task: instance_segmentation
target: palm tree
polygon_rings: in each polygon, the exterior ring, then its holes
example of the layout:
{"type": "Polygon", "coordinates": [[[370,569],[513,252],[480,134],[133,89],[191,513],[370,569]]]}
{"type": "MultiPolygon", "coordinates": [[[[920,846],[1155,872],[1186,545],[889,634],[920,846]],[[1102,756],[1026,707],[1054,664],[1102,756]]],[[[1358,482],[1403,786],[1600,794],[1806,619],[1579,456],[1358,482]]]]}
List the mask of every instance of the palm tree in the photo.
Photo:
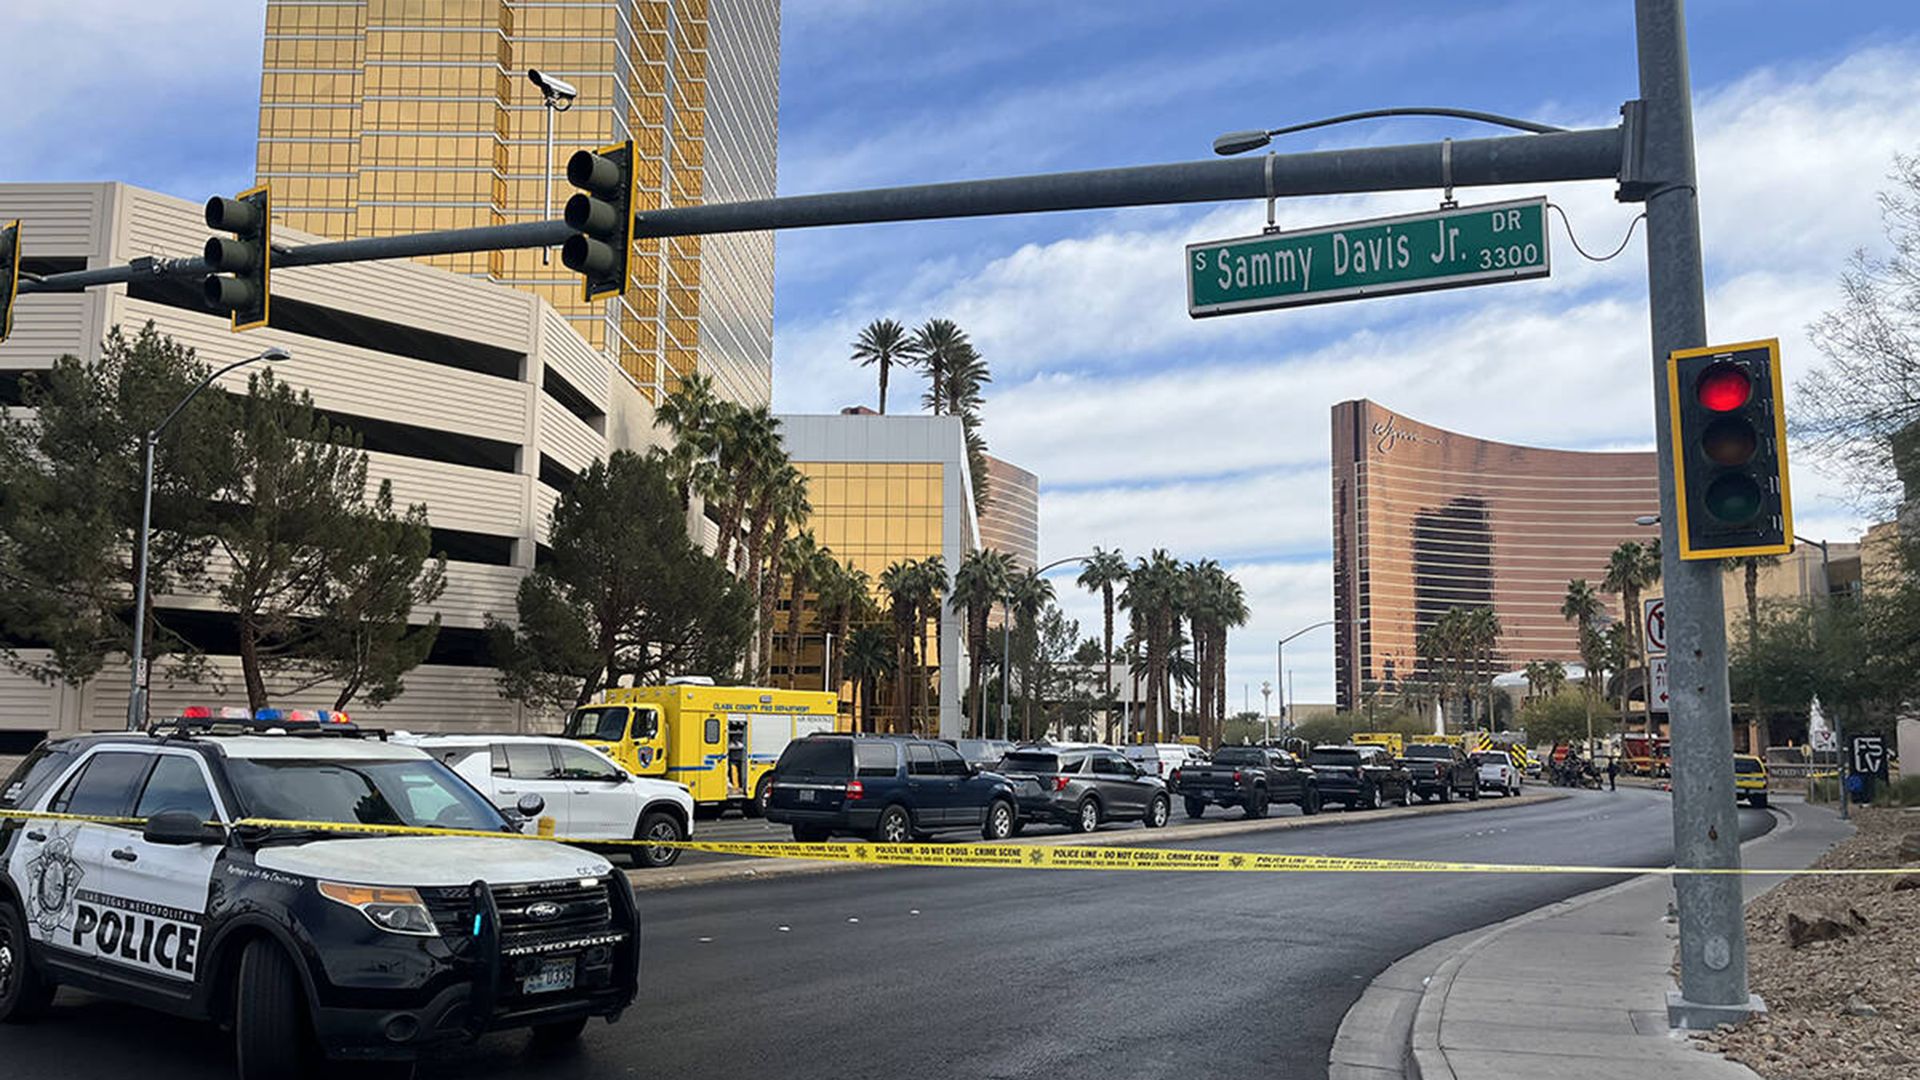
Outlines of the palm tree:
{"type": "Polygon", "coordinates": [[[912,559],[891,563],[879,576],[879,587],[888,594],[895,660],[893,667],[896,683],[896,706],[900,714],[899,732],[910,729],[911,719],[908,697],[911,662],[910,653],[915,638],[914,621],[918,611],[919,567],[912,559]]]}
{"type": "Polygon", "coordinates": [[[1009,596],[1016,629],[1016,636],[1021,654],[1022,670],[1021,683],[1024,739],[1030,740],[1034,737],[1032,724],[1033,714],[1034,670],[1037,657],[1037,626],[1040,613],[1055,599],[1053,584],[1033,570],[1027,570],[1014,577],[1009,587],[1009,596]]]}
{"type": "Polygon", "coordinates": [[[894,319],[880,319],[869,323],[861,331],[854,343],[851,359],[863,366],[878,366],[878,392],[879,414],[886,414],[890,370],[893,366],[909,363],[911,354],[905,328],[894,319]]]}
{"type": "Polygon", "coordinates": [[[983,693],[984,662],[988,635],[988,616],[993,605],[1006,595],[1013,566],[1011,559],[1003,553],[989,549],[976,549],[966,553],[955,573],[951,600],[954,607],[965,609],[968,647],[971,658],[969,688],[974,707],[970,731],[983,738],[986,733],[983,693]]]}
{"type": "MultiPolygon", "coordinates": [[[[1759,624],[1759,572],[1762,566],[1777,565],[1780,561],[1778,555],[1737,557],[1726,559],[1722,565],[1729,571],[1737,569],[1743,573],[1747,637],[1749,645],[1758,640],[1759,624]]],[[[1764,718],[1764,706],[1758,693],[1750,691],[1748,705],[1754,716],[1764,718]]],[[[1762,735],[1768,735],[1764,729],[1762,735]]]]}
{"type": "Polygon", "coordinates": [[[757,678],[764,683],[771,666],[773,618],[785,564],[778,558],[790,529],[804,522],[810,513],[805,476],[786,459],[785,451],[776,445],[774,454],[764,460],[765,470],[753,479],[755,485],[748,536],[746,578],[756,590],[758,621],[755,655],[757,678]]]}
{"type": "Polygon", "coordinates": [[[779,436],[779,421],[772,415],[769,407],[763,405],[748,409],[732,406],[720,408],[716,425],[717,437],[715,481],[714,489],[720,500],[714,516],[718,531],[716,556],[723,566],[734,567],[731,557],[743,517],[752,506],[755,496],[768,488],[767,477],[774,470],[776,457],[784,462],[779,436]]]}
{"type": "Polygon", "coordinates": [[[1108,739],[1112,739],[1114,694],[1112,675],[1114,640],[1115,587],[1126,582],[1128,567],[1124,556],[1118,549],[1110,551],[1096,546],[1091,556],[1085,562],[1076,582],[1080,587],[1101,596],[1103,611],[1103,643],[1104,679],[1102,686],[1108,732],[1108,739]]]}
{"type": "Polygon", "coordinates": [[[1493,730],[1493,710],[1492,681],[1494,674],[1495,650],[1504,630],[1496,613],[1491,607],[1479,607],[1466,612],[1464,622],[1465,636],[1476,663],[1478,679],[1485,689],[1486,714],[1482,725],[1489,732],[1493,730]]]}
{"type": "Polygon", "coordinates": [[[1169,701],[1167,693],[1168,660],[1177,614],[1180,608],[1178,563],[1163,549],[1154,549],[1149,556],[1137,560],[1121,597],[1122,605],[1139,615],[1144,638],[1147,690],[1143,721],[1147,741],[1159,741],[1163,711],[1169,701]]]}
{"type": "Polygon", "coordinates": [[[895,670],[895,644],[883,625],[866,625],[854,630],[846,646],[847,675],[858,685],[860,702],[858,730],[873,732],[878,730],[874,723],[873,706],[879,681],[895,670]]]}
{"type": "Polygon", "coordinates": [[[966,366],[973,349],[966,333],[950,319],[938,318],[929,320],[913,333],[907,350],[915,365],[929,378],[929,388],[923,395],[923,405],[936,416],[950,412],[952,374],[966,366]]]}
{"type": "Polygon", "coordinates": [[[673,438],[673,446],[664,453],[669,473],[678,487],[683,510],[691,505],[691,495],[712,481],[708,475],[715,467],[714,457],[718,448],[718,422],[723,405],[732,405],[719,399],[714,393],[711,378],[698,372],[690,372],[682,377],[677,388],[662,399],[655,411],[654,424],[667,428],[673,438]]]}
{"type": "Polygon", "coordinates": [[[852,565],[828,558],[825,562],[817,590],[821,622],[832,626],[832,639],[827,658],[827,684],[837,690],[844,676],[842,661],[850,645],[851,628],[856,622],[866,624],[879,617],[879,613],[872,597],[872,582],[866,573],[852,565]]]}
{"type": "MultiPolygon", "coordinates": [[[[1657,546],[1649,547],[1633,541],[1620,543],[1611,554],[1601,588],[1621,596],[1623,621],[1628,625],[1629,654],[1627,661],[1630,668],[1635,667],[1644,672],[1646,668],[1646,653],[1640,631],[1641,591],[1660,580],[1661,570],[1657,546]]],[[[1628,695],[1623,684],[1621,699],[1621,718],[1623,730],[1628,719],[1628,695]]],[[[1652,727],[1652,711],[1650,706],[1646,712],[1648,732],[1652,727]]]]}
{"type": "Polygon", "coordinates": [[[1599,596],[1585,579],[1574,579],[1569,581],[1560,611],[1565,620],[1576,623],[1578,646],[1584,668],[1583,691],[1586,703],[1589,744],[1592,736],[1593,681],[1602,664],[1604,642],[1598,624],[1604,612],[1599,596]]]}
{"type": "MultiPolygon", "coordinates": [[[[920,718],[924,724],[930,703],[927,699],[932,689],[928,661],[929,651],[929,621],[932,625],[932,640],[938,641],[944,621],[944,598],[950,588],[943,556],[932,555],[918,561],[914,591],[916,613],[914,627],[918,635],[917,654],[919,669],[914,681],[915,694],[921,698],[920,718]]],[[[937,731],[937,718],[934,727],[937,731]]]]}
{"type": "MultiPolygon", "coordinates": [[[[829,548],[819,544],[810,531],[804,531],[787,539],[780,551],[781,571],[786,581],[789,601],[787,620],[786,664],[790,687],[797,687],[797,666],[801,655],[804,628],[802,617],[805,595],[808,591],[823,592],[828,575],[838,566],[829,548]]],[[[823,650],[823,669],[827,666],[823,650]]]]}
{"type": "Polygon", "coordinates": [[[1556,660],[1532,660],[1527,663],[1524,670],[1529,689],[1529,697],[1552,697],[1557,695],[1565,680],[1565,666],[1556,660]]]}

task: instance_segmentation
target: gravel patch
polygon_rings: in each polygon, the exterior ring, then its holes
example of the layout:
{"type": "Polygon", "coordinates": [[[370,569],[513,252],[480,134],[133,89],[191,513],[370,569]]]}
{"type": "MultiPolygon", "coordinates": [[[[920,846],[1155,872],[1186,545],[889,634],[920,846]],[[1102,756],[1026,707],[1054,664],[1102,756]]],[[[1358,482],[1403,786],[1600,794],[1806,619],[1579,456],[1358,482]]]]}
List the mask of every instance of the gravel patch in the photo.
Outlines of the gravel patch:
{"type": "MultiPolygon", "coordinates": [[[[1705,1043],[1770,1080],[1885,1080],[1920,1077],[1920,888],[1894,889],[1900,877],[1845,878],[1794,877],[1747,906],[1751,987],[1766,1001],[1768,1013],[1749,1022],[1697,1036],[1705,1043]],[[1832,940],[1810,940],[1796,948],[1789,944],[1789,915],[1803,938],[1811,921],[1832,932],[1832,940]]],[[[1859,831],[1818,860],[1816,867],[1841,868],[1913,865],[1920,876],[1920,861],[1900,857],[1901,838],[1920,834],[1920,810],[1860,809],[1854,818],[1859,831]]]]}

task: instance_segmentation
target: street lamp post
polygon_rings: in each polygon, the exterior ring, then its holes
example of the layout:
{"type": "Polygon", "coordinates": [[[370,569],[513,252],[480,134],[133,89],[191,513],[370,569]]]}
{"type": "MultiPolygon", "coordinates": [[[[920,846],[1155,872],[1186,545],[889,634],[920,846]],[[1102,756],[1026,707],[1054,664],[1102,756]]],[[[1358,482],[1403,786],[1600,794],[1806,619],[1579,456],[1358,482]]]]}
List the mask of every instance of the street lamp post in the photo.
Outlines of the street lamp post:
{"type": "MultiPolygon", "coordinates": [[[[1845,782],[1846,749],[1841,716],[1836,712],[1832,718],[1836,750],[1836,766],[1835,775],[1839,813],[1842,820],[1850,820],[1849,798],[1845,782]]],[[[1830,558],[1828,542],[1811,540],[1795,534],[1795,542],[1810,544],[1819,548],[1822,556],[1822,573],[1823,603],[1830,608],[1832,593],[1830,574],[1830,558]]]]}
{"type": "Polygon", "coordinates": [[[1263,702],[1263,727],[1265,734],[1265,741],[1271,745],[1273,738],[1271,703],[1272,684],[1263,680],[1262,686],[1263,702]]]}
{"type": "MultiPolygon", "coordinates": [[[[1010,630],[1014,615],[1013,606],[1014,598],[1010,589],[1003,598],[1005,609],[1003,621],[1002,689],[1001,704],[1002,739],[1010,738],[1010,715],[1009,686],[1011,679],[1011,663],[1010,630]]],[[[1058,559],[1036,568],[1033,573],[1038,576],[1053,568],[1070,563],[1087,561],[1092,555],[1080,555],[1058,559]]]]}
{"type": "Polygon", "coordinates": [[[126,729],[135,731],[144,726],[146,706],[145,626],[147,619],[148,570],[152,496],[154,480],[155,450],[160,436],[194,398],[222,375],[244,365],[262,360],[281,361],[291,359],[291,353],[276,345],[259,354],[233,362],[211,373],[184,396],[158,424],[146,433],[143,440],[142,507],[141,523],[136,542],[137,582],[131,655],[130,691],[126,729]]]}
{"type": "MultiPolygon", "coordinates": [[[[1285,715],[1289,696],[1284,663],[1284,648],[1285,644],[1313,630],[1333,625],[1337,620],[1329,619],[1312,624],[1278,640],[1276,648],[1276,666],[1277,686],[1281,695],[1281,711],[1285,715]]],[[[1355,621],[1356,627],[1367,624],[1368,619],[1364,618],[1355,621]]],[[[1269,742],[1272,734],[1269,729],[1269,742]]]]}

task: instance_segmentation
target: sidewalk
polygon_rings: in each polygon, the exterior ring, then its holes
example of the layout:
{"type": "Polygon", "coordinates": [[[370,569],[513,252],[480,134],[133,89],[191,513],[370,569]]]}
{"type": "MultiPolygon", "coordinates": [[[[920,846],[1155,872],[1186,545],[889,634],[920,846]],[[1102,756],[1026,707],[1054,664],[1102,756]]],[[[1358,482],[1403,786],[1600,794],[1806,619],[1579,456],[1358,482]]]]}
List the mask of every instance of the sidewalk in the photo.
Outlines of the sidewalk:
{"type": "MultiPolygon", "coordinates": [[[[1459,948],[1427,979],[1414,1017],[1408,1075],[1427,1080],[1610,1080],[1624,1076],[1669,1076],[1717,1080],[1755,1080],[1752,1071],[1699,1049],[1685,1035],[1668,1029],[1665,1005],[1678,930],[1666,917],[1673,892],[1670,878],[1641,878],[1536,911],[1485,931],[1459,948]]],[[[1831,810],[1794,801],[1775,805],[1788,820],[1742,849],[1744,865],[1794,868],[1807,865],[1851,831],[1831,810]]],[[[1775,877],[1745,878],[1748,901],[1783,880],[1775,877]]]]}

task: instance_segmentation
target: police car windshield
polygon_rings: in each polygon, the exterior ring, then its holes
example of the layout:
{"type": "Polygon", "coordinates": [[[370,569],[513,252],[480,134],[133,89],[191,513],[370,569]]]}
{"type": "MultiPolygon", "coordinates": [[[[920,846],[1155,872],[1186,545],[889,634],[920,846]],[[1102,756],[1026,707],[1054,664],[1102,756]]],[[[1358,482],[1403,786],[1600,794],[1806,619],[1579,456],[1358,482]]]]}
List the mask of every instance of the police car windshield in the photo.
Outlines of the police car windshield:
{"type": "Polygon", "coordinates": [[[248,817],[347,824],[418,826],[496,831],[506,828],[502,814],[443,764],[432,759],[372,760],[233,759],[228,760],[227,773],[248,817]]]}
{"type": "Polygon", "coordinates": [[[565,731],[567,737],[586,740],[607,741],[619,741],[625,737],[627,725],[628,711],[625,707],[603,708],[589,708],[577,709],[568,719],[565,731]]]}

